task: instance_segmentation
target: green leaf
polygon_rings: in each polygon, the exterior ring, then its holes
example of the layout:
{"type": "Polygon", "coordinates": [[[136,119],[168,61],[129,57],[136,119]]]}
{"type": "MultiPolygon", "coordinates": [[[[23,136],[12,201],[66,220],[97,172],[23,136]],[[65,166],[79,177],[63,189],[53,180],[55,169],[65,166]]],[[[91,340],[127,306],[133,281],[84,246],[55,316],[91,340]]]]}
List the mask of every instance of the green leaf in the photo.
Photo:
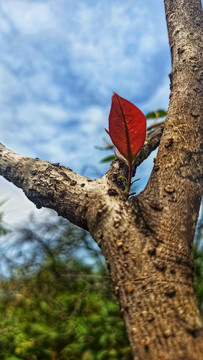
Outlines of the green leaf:
{"type": "Polygon", "coordinates": [[[110,156],[109,156],[101,160],[100,162],[103,163],[112,161],[116,159],[116,156],[112,155],[110,156]]]}
{"type": "Polygon", "coordinates": [[[164,117],[168,114],[167,113],[165,110],[161,109],[148,113],[146,116],[146,119],[157,119],[163,117],[164,117]]]}
{"type": "Polygon", "coordinates": [[[91,351],[90,350],[86,350],[82,355],[82,359],[80,360],[94,360],[94,357],[91,351]]]}

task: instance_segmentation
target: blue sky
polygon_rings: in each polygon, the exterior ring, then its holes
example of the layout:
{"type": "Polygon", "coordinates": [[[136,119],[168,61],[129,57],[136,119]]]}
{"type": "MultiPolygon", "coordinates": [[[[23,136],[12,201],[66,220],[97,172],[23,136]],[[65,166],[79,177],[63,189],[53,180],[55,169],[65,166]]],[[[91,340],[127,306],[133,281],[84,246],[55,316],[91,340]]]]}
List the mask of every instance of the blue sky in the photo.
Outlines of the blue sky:
{"type": "MultiPolygon", "coordinates": [[[[84,167],[89,166],[85,174],[94,177],[91,165],[96,166],[102,175],[107,169],[106,165],[102,165],[98,162],[107,154],[96,149],[95,145],[103,146],[103,138],[107,138],[103,128],[108,126],[108,116],[110,108],[112,92],[116,92],[121,96],[131,101],[145,113],[158,108],[168,108],[169,87],[170,57],[163,2],[159,0],[57,0],[2,0],[0,4],[0,129],[0,141],[9,148],[26,156],[36,157],[53,162],[58,162],[79,172],[84,171],[84,167]]],[[[10,199],[4,207],[6,220],[14,222],[34,209],[18,189],[0,179],[0,198],[6,197],[10,199]]],[[[142,169],[146,175],[148,171],[148,161],[142,169]]]]}

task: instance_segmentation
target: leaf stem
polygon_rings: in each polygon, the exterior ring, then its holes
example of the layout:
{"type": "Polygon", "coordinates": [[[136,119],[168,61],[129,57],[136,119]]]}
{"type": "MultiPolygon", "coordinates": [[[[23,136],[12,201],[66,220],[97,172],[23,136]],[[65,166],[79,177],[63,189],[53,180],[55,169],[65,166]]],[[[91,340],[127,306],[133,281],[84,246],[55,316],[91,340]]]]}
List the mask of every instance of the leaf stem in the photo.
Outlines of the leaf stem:
{"type": "Polygon", "coordinates": [[[133,184],[131,183],[133,170],[132,162],[130,162],[129,165],[128,180],[127,185],[126,192],[129,193],[131,185],[133,184]]]}

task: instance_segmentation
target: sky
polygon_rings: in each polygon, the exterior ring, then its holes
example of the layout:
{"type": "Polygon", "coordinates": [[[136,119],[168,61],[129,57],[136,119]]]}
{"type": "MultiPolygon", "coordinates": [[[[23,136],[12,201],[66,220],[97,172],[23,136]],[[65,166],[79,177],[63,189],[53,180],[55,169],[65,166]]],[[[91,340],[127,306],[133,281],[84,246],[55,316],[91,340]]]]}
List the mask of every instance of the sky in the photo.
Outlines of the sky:
{"type": "MultiPolygon", "coordinates": [[[[162,108],[167,110],[169,98],[170,55],[163,2],[159,0],[49,0],[1,0],[0,8],[0,142],[12,150],[25,156],[36,157],[52,162],[59,162],[63,165],[92,178],[102,176],[109,166],[100,163],[101,158],[111,154],[94,148],[104,144],[104,139],[109,139],[103,128],[108,127],[108,119],[113,91],[132,102],[141,109],[143,113],[162,108]]],[[[38,210],[27,200],[22,191],[0,177],[0,200],[7,199],[3,207],[5,221],[10,224],[15,224],[24,219],[32,212],[41,217],[45,213],[44,209],[38,210]]],[[[152,156],[141,168],[137,174],[146,180],[151,170],[152,156]]]]}

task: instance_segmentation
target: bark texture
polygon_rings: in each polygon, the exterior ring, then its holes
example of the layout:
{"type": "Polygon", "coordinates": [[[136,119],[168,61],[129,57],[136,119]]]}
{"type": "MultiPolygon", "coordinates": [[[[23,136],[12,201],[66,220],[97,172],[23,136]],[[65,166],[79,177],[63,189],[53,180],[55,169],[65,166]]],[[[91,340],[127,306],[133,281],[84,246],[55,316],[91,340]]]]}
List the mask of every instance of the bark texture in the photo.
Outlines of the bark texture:
{"type": "MultiPolygon", "coordinates": [[[[112,163],[108,172],[101,179],[91,180],[75,173],[59,164],[53,164],[37,159],[24,158],[0,145],[0,174],[17,186],[22,188],[28,198],[35,203],[37,207],[45,206],[56,210],[58,214],[67,218],[77,225],[89,230],[93,237],[102,249],[124,317],[132,349],[134,360],[201,360],[203,356],[203,328],[194,298],[193,285],[193,266],[191,254],[193,240],[203,189],[203,52],[203,28],[201,0],[164,0],[172,61],[170,105],[155,164],[147,186],[141,194],[128,198],[123,191],[123,182],[117,179],[119,175],[126,175],[126,166],[117,160],[112,163]]],[[[137,158],[135,166],[139,165],[159,143],[162,129],[157,129],[148,136],[144,147],[137,158]]]]}

